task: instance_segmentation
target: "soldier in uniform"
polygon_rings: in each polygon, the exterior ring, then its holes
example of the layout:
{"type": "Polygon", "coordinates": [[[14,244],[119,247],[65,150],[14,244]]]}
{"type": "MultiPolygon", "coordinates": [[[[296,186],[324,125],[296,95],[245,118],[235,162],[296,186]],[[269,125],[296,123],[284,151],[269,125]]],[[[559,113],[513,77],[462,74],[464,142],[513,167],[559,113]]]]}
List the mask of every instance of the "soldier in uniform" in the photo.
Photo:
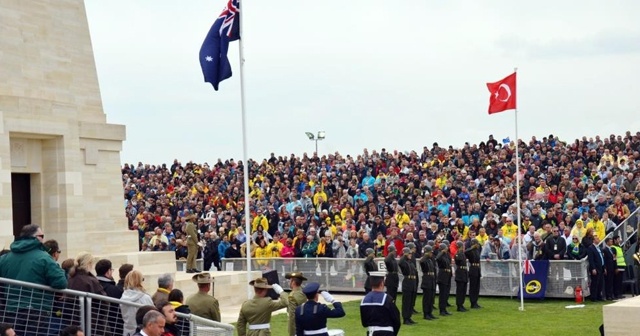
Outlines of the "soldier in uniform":
{"type": "Polygon", "coordinates": [[[432,259],[433,255],[433,249],[430,245],[426,245],[423,250],[423,255],[420,261],[420,266],[423,273],[421,285],[423,292],[422,303],[423,315],[424,319],[429,320],[438,319],[433,314],[433,307],[436,289],[436,277],[435,279],[436,266],[434,260],[432,259]]]}
{"type": "MultiPolygon", "coordinates": [[[[415,308],[415,302],[417,298],[417,290],[419,287],[419,278],[417,275],[418,265],[416,249],[416,245],[413,243],[409,243],[408,242],[407,247],[409,247],[411,251],[411,256],[410,260],[413,264],[413,265],[416,270],[416,284],[414,292],[412,298],[413,296],[413,301],[411,305],[413,314],[417,314],[419,313],[415,308]]],[[[404,298],[404,293],[403,295],[404,298]]],[[[403,291],[404,292],[404,288],[403,291]]]]}
{"type": "Polygon", "coordinates": [[[367,294],[363,299],[360,306],[361,322],[363,327],[367,328],[367,336],[397,336],[401,327],[400,318],[400,314],[397,307],[390,296],[384,293],[384,282],[385,272],[372,272],[370,276],[371,280],[372,291],[367,294]]]}
{"type": "Polygon", "coordinates": [[[396,249],[395,245],[389,245],[388,250],[388,255],[386,256],[384,261],[386,266],[387,274],[385,281],[386,290],[388,294],[392,299],[395,304],[399,283],[399,278],[398,273],[399,269],[397,260],[396,259],[396,249]]]}
{"type": "Polygon", "coordinates": [[[193,276],[192,279],[198,285],[198,292],[190,296],[185,303],[189,307],[192,314],[215,321],[220,322],[221,320],[221,314],[218,300],[211,295],[208,294],[211,289],[211,284],[214,280],[209,273],[200,273],[193,276]]]}
{"type": "Polygon", "coordinates": [[[273,312],[288,306],[288,298],[282,287],[277,284],[269,285],[267,279],[263,278],[258,278],[249,282],[249,285],[254,287],[255,294],[254,298],[246,301],[242,304],[236,326],[238,332],[238,336],[267,336],[271,335],[270,328],[270,321],[273,312]],[[268,295],[268,290],[272,288],[280,297],[279,301],[272,300],[268,295]]]}
{"type": "Polygon", "coordinates": [[[333,305],[333,310],[326,305],[318,303],[318,297],[320,284],[313,282],[306,285],[302,291],[308,300],[295,309],[295,319],[296,331],[295,335],[306,335],[329,336],[326,326],[327,318],[337,318],[344,317],[345,313],[341,303],[336,301],[327,291],[320,292],[325,301],[333,305]]]}
{"type": "Polygon", "coordinates": [[[414,301],[413,295],[416,291],[417,285],[417,271],[411,260],[411,256],[412,254],[410,248],[406,247],[403,250],[403,256],[398,263],[398,264],[403,275],[402,288],[403,297],[402,304],[402,315],[404,323],[408,325],[416,324],[416,322],[411,319],[414,309],[412,305],[414,301]]]}
{"type": "Polygon", "coordinates": [[[481,272],[480,259],[480,253],[481,248],[477,239],[471,239],[471,247],[466,250],[465,255],[469,262],[469,295],[471,306],[471,308],[476,309],[482,308],[478,303],[480,287],[481,272]]]}
{"type": "Polygon", "coordinates": [[[365,294],[371,291],[370,278],[369,273],[370,275],[370,272],[378,271],[377,266],[374,260],[375,252],[373,248],[367,248],[366,251],[367,257],[364,262],[364,269],[367,275],[364,286],[365,290],[365,294]]]}
{"type": "Polygon", "coordinates": [[[436,261],[438,268],[437,280],[439,291],[439,310],[441,316],[447,316],[452,314],[447,311],[448,300],[451,284],[451,260],[449,254],[449,250],[448,245],[443,242],[439,246],[439,252],[436,257],[436,261]]]}
{"type": "Polygon", "coordinates": [[[302,272],[294,272],[285,274],[285,278],[289,280],[291,291],[288,298],[289,304],[287,309],[288,313],[288,326],[289,336],[296,336],[296,317],[295,312],[297,307],[307,301],[307,297],[302,291],[302,282],[308,280],[304,276],[302,272]]]}
{"type": "Polygon", "coordinates": [[[464,307],[464,303],[467,291],[468,277],[467,259],[463,251],[464,244],[461,240],[456,242],[457,251],[454,259],[456,266],[455,276],[456,286],[456,301],[457,311],[461,312],[465,312],[468,310],[464,307]]]}
{"type": "Polygon", "coordinates": [[[196,269],[196,262],[197,254],[199,249],[198,245],[199,237],[194,221],[196,217],[195,215],[190,215],[185,229],[187,236],[187,252],[186,273],[198,273],[202,271],[196,269]]]}

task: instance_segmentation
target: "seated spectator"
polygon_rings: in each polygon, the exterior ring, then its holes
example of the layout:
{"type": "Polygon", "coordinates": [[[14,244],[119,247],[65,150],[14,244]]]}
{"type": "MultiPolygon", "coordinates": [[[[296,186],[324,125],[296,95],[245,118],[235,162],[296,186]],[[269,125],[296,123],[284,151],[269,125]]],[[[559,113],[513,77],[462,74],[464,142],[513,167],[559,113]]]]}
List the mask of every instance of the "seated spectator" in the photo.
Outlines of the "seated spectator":
{"type": "Polygon", "coordinates": [[[172,304],[176,312],[187,314],[191,313],[189,306],[183,304],[184,302],[184,296],[182,291],[178,289],[173,289],[169,294],[168,298],[170,303],[172,304]]]}
{"type": "MultiPolygon", "coordinates": [[[[125,278],[124,285],[124,291],[121,300],[128,302],[153,306],[153,302],[150,296],[146,293],[142,283],[144,279],[142,273],[136,270],[132,270],[125,278]]],[[[124,323],[123,329],[124,331],[124,335],[131,335],[135,333],[136,329],[135,313],[138,309],[137,306],[129,305],[122,303],[120,305],[121,316],[123,317],[124,323]]]]}
{"type": "Polygon", "coordinates": [[[586,249],[582,244],[580,241],[579,237],[573,234],[572,238],[572,242],[567,247],[566,255],[569,260],[580,260],[586,257],[586,249]]]}

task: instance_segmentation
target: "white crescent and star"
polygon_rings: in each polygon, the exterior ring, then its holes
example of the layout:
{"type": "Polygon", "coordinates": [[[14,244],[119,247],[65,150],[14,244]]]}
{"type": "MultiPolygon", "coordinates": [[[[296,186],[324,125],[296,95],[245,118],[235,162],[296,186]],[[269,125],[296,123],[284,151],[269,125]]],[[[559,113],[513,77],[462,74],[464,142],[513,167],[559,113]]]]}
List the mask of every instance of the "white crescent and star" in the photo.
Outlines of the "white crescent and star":
{"type": "Polygon", "coordinates": [[[510,99],[511,95],[512,95],[510,87],[508,85],[503,83],[499,85],[498,90],[494,93],[495,99],[500,100],[498,101],[506,102],[510,99]],[[506,98],[503,99],[499,99],[500,93],[500,89],[503,88],[506,92],[506,98]]]}

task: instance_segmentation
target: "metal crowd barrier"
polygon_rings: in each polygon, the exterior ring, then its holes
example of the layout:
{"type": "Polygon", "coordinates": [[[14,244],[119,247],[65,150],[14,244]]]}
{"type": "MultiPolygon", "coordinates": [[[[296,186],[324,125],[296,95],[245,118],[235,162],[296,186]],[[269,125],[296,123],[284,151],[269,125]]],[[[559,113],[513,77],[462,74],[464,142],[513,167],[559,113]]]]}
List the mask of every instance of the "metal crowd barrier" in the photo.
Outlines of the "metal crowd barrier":
{"type": "MultiPolygon", "coordinates": [[[[0,277],[0,323],[7,323],[12,325],[18,335],[50,336],[59,334],[60,330],[68,326],[81,326],[86,336],[118,336],[123,335],[123,321],[120,311],[120,304],[137,307],[142,305],[94,294],[70,290],[54,290],[49,287],[0,277]]],[[[235,329],[232,325],[209,320],[190,314],[177,313],[178,319],[176,326],[179,331],[179,336],[234,336],[235,329]]]]}
{"type": "MultiPolygon", "coordinates": [[[[364,292],[364,283],[366,279],[366,274],[363,269],[364,259],[314,258],[258,258],[252,260],[252,270],[261,270],[265,272],[274,270],[278,273],[279,279],[283,279],[286,272],[302,271],[308,280],[320,283],[322,288],[337,292],[364,292]]],[[[589,277],[587,270],[588,263],[586,259],[577,261],[573,260],[550,261],[550,267],[547,279],[546,297],[561,298],[573,298],[575,288],[580,285],[585,296],[589,295],[588,285],[589,277]]],[[[481,260],[481,266],[482,274],[480,295],[487,296],[507,296],[512,297],[517,295],[519,286],[518,260],[481,260]]],[[[245,258],[232,259],[223,259],[222,264],[225,271],[247,271],[245,258]]],[[[384,261],[381,257],[375,259],[380,269],[384,268],[384,261]]],[[[456,282],[452,280],[451,293],[455,293],[456,282]]],[[[287,281],[281,281],[282,287],[288,289],[287,281]]],[[[419,280],[423,276],[418,265],[419,280]]],[[[401,283],[403,275],[399,274],[401,283]]]]}

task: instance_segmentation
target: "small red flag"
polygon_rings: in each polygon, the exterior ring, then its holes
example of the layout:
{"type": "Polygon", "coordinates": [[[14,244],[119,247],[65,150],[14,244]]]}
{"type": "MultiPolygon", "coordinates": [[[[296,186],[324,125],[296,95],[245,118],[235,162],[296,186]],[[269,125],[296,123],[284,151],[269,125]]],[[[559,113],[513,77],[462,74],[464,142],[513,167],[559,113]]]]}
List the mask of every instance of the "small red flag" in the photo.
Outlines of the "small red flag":
{"type": "Polygon", "coordinates": [[[491,94],[489,104],[488,113],[491,114],[497,113],[512,109],[516,109],[516,71],[514,73],[497,82],[487,84],[488,89],[491,94]]]}

